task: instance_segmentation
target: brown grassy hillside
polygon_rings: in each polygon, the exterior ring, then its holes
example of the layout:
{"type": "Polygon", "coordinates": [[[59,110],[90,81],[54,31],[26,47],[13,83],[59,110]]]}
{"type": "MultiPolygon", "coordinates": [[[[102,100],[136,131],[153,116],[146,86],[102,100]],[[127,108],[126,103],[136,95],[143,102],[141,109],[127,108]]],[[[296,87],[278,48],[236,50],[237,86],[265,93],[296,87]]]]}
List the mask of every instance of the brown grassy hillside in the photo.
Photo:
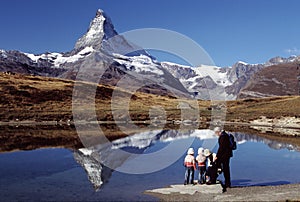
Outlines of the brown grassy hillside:
{"type": "Polygon", "coordinates": [[[282,116],[295,116],[300,117],[300,96],[281,96],[283,97],[260,98],[253,99],[253,98],[234,101],[227,101],[227,120],[239,120],[245,122],[259,118],[261,116],[265,116],[269,118],[279,118],[282,116]]]}
{"type": "MultiPolygon", "coordinates": [[[[21,121],[25,120],[36,121],[63,121],[72,120],[72,99],[74,83],[75,81],[33,76],[0,74],[0,121],[21,121]]],[[[141,121],[150,119],[147,114],[152,106],[160,106],[166,110],[167,116],[170,120],[180,118],[180,110],[176,108],[181,100],[166,96],[161,96],[138,92],[133,95],[123,89],[114,89],[114,87],[89,83],[80,82],[75,85],[84,90],[81,92],[84,96],[83,103],[80,103],[80,110],[87,111],[94,111],[89,101],[92,97],[87,97],[88,91],[92,91],[96,88],[96,94],[94,94],[96,102],[97,119],[101,121],[113,121],[111,103],[111,97],[113,92],[120,94],[117,98],[117,106],[112,110],[124,110],[125,103],[124,97],[131,97],[129,108],[131,119],[141,121]]]]}
{"type": "Polygon", "coordinates": [[[291,63],[287,64],[283,64],[271,66],[264,68],[257,73],[249,80],[244,88],[243,88],[238,96],[239,99],[243,98],[260,97],[283,96],[299,95],[299,87],[300,85],[297,77],[300,76],[300,65],[296,63],[291,63]]]}
{"type": "MultiPolygon", "coordinates": [[[[74,81],[50,78],[19,75],[10,75],[0,74],[0,122],[19,121],[60,121],[65,122],[72,119],[72,97],[74,81]]],[[[272,117],[289,116],[300,116],[300,96],[288,96],[286,97],[278,97],[258,99],[247,99],[227,102],[227,121],[239,120],[246,122],[262,116],[272,117]]],[[[181,111],[177,107],[180,101],[190,103],[192,113],[193,109],[193,102],[185,99],[177,99],[166,96],[161,96],[137,92],[130,97],[129,112],[132,120],[137,121],[142,121],[149,120],[149,110],[154,106],[161,106],[166,112],[166,116],[168,121],[181,120],[181,111]]],[[[123,89],[115,89],[109,86],[98,85],[95,97],[96,99],[96,105],[97,119],[101,121],[115,121],[111,110],[120,111],[124,110],[125,106],[123,96],[128,96],[129,92],[123,89]],[[111,103],[111,96],[113,92],[118,92],[122,96],[117,98],[118,104],[112,110],[111,103]]],[[[210,101],[198,101],[200,114],[203,119],[209,121],[212,109],[210,101]]],[[[86,111],[93,111],[92,105],[82,102],[80,110],[86,111]]],[[[82,83],[77,84],[88,91],[96,84],[80,82],[82,83]]]]}

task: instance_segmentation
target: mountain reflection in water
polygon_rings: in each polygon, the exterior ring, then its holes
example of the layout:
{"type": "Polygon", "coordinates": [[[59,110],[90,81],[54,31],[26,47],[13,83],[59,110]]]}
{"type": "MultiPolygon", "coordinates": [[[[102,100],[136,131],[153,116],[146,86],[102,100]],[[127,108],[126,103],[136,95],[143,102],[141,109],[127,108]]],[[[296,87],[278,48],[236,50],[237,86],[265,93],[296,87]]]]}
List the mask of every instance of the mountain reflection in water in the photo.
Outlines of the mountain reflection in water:
{"type": "MultiPolygon", "coordinates": [[[[159,143],[165,146],[174,141],[182,141],[185,139],[194,138],[201,141],[208,140],[207,147],[217,145],[217,138],[211,130],[193,130],[185,131],[164,130],[160,131],[152,131],[140,133],[104,144],[100,144],[89,148],[84,148],[74,151],[74,159],[83,167],[87,174],[90,182],[91,182],[97,191],[103,184],[107,183],[114,170],[117,170],[129,161],[132,161],[138,154],[147,153],[147,149],[151,148],[155,145],[159,143]]],[[[291,144],[275,141],[255,135],[250,135],[239,133],[232,133],[235,137],[239,145],[248,142],[261,142],[273,149],[277,150],[282,149],[287,149],[293,151],[300,151],[299,147],[291,144]]],[[[160,148],[153,150],[152,152],[159,150],[160,148]]]]}

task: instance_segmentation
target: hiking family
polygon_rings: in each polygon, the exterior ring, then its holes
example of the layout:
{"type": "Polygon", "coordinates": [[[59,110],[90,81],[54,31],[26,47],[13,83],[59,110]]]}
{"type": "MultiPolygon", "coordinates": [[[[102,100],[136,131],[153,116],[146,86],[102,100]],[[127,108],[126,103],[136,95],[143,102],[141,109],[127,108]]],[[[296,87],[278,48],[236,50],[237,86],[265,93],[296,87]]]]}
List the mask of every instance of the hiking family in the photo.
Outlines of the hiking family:
{"type": "Polygon", "coordinates": [[[215,134],[219,137],[218,139],[219,147],[217,153],[212,153],[209,149],[205,149],[201,147],[198,150],[198,156],[194,157],[194,148],[189,148],[186,156],[184,160],[184,166],[186,167],[185,178],[184,184],[194,184],[194,174],[197,167],[199,172],[198,181],[199,184],[216,184],[218,174],[223,173],[225,180],[224,187],[225,189],[231,187],[230,168],[230,159],[233,155],[233,152],[236,148],[236,143],[234,139],[233,135],[227,133],[219,127],[216,127],[214,130],[215,134]]]}

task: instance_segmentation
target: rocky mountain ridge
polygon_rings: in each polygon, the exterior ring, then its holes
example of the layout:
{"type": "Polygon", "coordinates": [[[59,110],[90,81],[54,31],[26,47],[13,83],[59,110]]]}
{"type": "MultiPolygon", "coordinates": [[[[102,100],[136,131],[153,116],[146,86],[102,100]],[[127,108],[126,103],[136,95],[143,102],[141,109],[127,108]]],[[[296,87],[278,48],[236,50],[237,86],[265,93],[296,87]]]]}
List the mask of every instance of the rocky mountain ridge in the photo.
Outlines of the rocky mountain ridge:
{"type": "MultiPolygon", "coordinates": [[[[140,87],[140,91],[162,95],[169,95],[175,93],[200,99],[207,100],[211,99],[232,100],[239,98],[258,97],[295,94],[288,91],[284,93],[284,88],[282,88],[281,93],[272,92],[268,93],[246,93],[253,84],[258,82],[258,77],[261,78],[265,71],[261,71],[267,68],[268,72],[273,70],[277,72],[277,65],[284,66],[291,64],[299,65],[300,56],[292,56],[288,58],[276,57],[262,64],[250,64],[240,61],[236,63],[231,67],[223,67],[202,65],[198,67],[191,67],[168,62],[159,62],[144,50],[136,45],[131,43],[117,33],[110,18],[103,11],[98,9],[95,17],[91,22],[87,31],[76,43],[74,49],[67,53],[45,53],[37,55],[15,51],[10,51],[0,50],[0,72],[11,72],[51,77],[55,77],[76,80],[79,71],[83,68],[85,74],[84,78],[88,78],[92,81],[98,81],[102,84],[113,85],[117,85],[121,78],[127,75],[132,79],[132,85],[140,87]],[[103,73],[99,81],[99,71],[103,73]]],[[[290,70],[290,74],[285,74],[286,77],[292,77],[293,82],[292,86],[297,86],[296,84],[299,73],[293,74],[290,70]]],[[[273,78],[268,79],[275,82],[267,84],[271,86],[279,80],[278,74],[273,74],[273,78]]]]}
{"type": "MultiPolygon", "coordinates": [[[[202,99],[207,99],[214,98],[214,94],[219,96],[216,98],[221,98],[230,100],[234,99],[239,98],[242,91],[248,83],[250,79],[263,69],[269,67],[272,72],[274,66],[274,71],[278,65],[285,66],[291,64],[298,64],[300,60],[300,56],[292,56],[288,58],[277,57],[273,58],[266,62],[261,64],[251,64],[240,61],[236,63],[231,67],[226,67],[210,66],[202,65],[198,67],[193,67],[176,64],[167,62],[163,62],[162,66],[170,71],[174,77],[178,78],[187,89],[189,92],[193,93],[195,97],[202,99]]],[[[294,74],[290,74],[288,77],[294,77],[294,74]]],[[[275,81],[277,75],[274,73],[274,77],[275,81]]],[[[280,95],[289,95],[287,94],[281,93],[280,95]]],[[[275,97],[278,94],[274,93],[275,97]]],[[[247,96],[243,97],[246,98],[247,96]]]]}

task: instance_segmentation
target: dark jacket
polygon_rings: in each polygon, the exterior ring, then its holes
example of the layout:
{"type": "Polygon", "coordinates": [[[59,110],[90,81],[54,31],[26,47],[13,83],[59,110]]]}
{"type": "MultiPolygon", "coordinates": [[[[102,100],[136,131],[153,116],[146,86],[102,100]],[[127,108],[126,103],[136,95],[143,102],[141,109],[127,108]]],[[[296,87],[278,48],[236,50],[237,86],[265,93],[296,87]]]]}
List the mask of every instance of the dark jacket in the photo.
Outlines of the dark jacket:
{"type": "Polygon", "coordinates": [[[224,130],[218,140],[219,146],[217,153],[217,157],[218,161],[223,161],[233,156],[232,151],[230,147],[230,143],[229,136],[224,130]]]}

